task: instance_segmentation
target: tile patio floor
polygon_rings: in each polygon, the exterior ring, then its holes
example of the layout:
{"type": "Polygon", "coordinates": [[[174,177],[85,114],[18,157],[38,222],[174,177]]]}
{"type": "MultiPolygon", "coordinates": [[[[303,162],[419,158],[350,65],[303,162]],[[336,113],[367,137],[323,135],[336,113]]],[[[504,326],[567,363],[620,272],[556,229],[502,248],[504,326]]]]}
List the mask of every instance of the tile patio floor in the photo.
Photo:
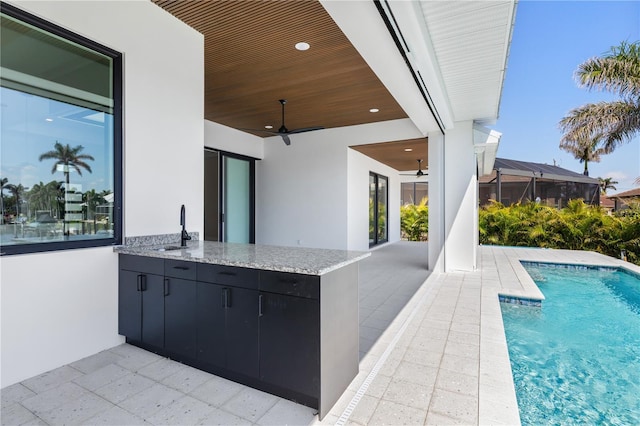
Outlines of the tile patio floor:
{"type": "MultiPolygon", "coordinates": [[[[213,424],[307,425],[312,424],[391,425],[406,424],[520,424],[497,293],[539,298],[540,293],[519,263],[518,259],[605,265],[622,265],[623,261],[588,252],[492,247],[480,247],[479,271],[429,275],[422,265],[427,256],[426,244],[402,242],[381,247],[360,265],[360,337],[361,353],[360,372],[330,413],[320,423],[313,409],[246,387],[124,344],[0,390],[2,425],[37,424],[170,425],[213,424]]],[[[628,268],[640,273],[640,268],[624,263],[628,268]]]]}

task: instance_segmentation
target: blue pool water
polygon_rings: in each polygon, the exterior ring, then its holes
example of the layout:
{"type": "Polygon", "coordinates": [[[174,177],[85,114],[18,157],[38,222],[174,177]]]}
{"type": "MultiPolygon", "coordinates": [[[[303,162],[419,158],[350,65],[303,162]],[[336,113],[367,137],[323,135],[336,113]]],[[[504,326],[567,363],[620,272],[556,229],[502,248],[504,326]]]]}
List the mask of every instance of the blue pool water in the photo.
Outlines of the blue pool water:
{"type": "Polygon", "coordinates": [[[524,266],[545,296],[542,307],[525,306],[501,302],[502,311],[522,425],[573,424],[585,424],[640,425],[640,277],[621,269],[609,268],[592,268],[523,262],[524,266]]]}

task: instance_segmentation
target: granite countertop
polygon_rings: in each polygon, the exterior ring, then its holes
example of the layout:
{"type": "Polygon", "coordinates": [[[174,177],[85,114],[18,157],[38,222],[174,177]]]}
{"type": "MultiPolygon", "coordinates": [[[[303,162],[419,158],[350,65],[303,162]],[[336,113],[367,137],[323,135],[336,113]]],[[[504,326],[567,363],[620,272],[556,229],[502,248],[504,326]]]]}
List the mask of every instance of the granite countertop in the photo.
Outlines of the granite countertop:
{"type": "Polygon", "coordinates": [[[292,247],[214,242],[206,241],[189,241],[186,248],[161,251],[162,245],[149,245],[145,246],[125,245],[114,248],[115,252],[119,253],[169,259],[175,259],[221,265],[313,275],[322,275],[370,256],[368,252],[292,247]]]}

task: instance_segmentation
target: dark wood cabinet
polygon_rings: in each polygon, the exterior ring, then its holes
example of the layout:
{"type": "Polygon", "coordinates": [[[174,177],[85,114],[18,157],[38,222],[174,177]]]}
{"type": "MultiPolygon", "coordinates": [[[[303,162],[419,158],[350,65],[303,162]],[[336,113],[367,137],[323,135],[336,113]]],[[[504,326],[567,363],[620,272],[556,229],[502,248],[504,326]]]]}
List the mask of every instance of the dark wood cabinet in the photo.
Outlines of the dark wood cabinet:
{"type": "Polygon", "coordinates": [[[227,287],[228,301],[226,312],[226,332],[225,341],[227,353],[227,369],[256,379],[259,375],[259,359],[260,355],[259,340],[259,299],[258,291],[234,287],[227,287]]]}
{"type": "Polygon", "coordinates": [[[162,273],[162,259],[151,259],[134,256],[121,256],[121,268],[119,272],[119,333],[132,340],[160,348],[164,347],[164,332],[165,328],[164,307],[164,287],[163,276],[156,273],[162,273]]]}
{"type": "Polygon", "coordinates": [[[170,277],[164,277],[164,312],[165,340],[164,349],[174,356],[184,356],[194,359],[196,356],[196,313],[194,308],[196,305],[196,282],[194,281],[170,277]]]}
{"type": "Polygon", "coordinates": [[[225,335],[225,314],[224,287],[219,285],[201,282],[197,282],[196,314],[197,320],[197,359],[210,364],[216,367],[224,368],[226,364],[226,349],[224,345],[225,335]]]}
{"type": "Polygon", "coordinates": [[[357,292],[358,270],[355,263],[318,276],[229,266],[179,259],[169,259],[121,254],[119,277],[119,333],[126,336],[128,342],[253,387],[318,408],[321,418],[328,412],[358,372],[358,296],[357,292]]]}
{"type": "Polygon", "coordinates": [[[262,306],[260,320],[260,379],[271,384],[316,398],[319,396],[320,374],[319,304],[317,300],[265,292],[259,292],[262,306]]]}
{"type": "Polygon", "coordinates": [[[180,260],[166,259],[164,263],[164,301],[165,323],[165,341],[164,348],[171,356],[180,358],[185,357],[192,359],[196,357],[196,330],[197,322],[195,309],[196,303],[196,265],[192,262],[180,260]]]}
{"type": "Polygon", "coordinates": [[[198,359],[239,374],[258,379],[259,360],[258,283],[259,276],[256,270],[204,264],[197,266],[198,286],[197,317],[198,359]]]}

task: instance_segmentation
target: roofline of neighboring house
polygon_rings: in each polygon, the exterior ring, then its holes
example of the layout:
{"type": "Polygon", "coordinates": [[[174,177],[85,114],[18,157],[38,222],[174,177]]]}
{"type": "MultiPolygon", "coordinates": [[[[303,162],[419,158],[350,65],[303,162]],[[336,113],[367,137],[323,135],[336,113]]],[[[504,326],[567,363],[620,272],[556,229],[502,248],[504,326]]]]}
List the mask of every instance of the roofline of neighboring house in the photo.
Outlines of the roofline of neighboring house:
{"type": "Polygon", "coordinates": [[[611,195],[609,198],[616,198],[623,199],[640,197],[640,188],[636,188],[620,193],[611,195]]]}
{"type": "Polygon", "coordinates": [[[597,179],[586,176],[582,177],[578,176],[563,175],[550,173],[545,173],[519,170],[515,169],[500,168],[495,170],[499,171],[503,175],[519,176],[530,177],[542,178],[554,180],[558,180],[591,184],[599,184],[599,181],[597,179]]]}

